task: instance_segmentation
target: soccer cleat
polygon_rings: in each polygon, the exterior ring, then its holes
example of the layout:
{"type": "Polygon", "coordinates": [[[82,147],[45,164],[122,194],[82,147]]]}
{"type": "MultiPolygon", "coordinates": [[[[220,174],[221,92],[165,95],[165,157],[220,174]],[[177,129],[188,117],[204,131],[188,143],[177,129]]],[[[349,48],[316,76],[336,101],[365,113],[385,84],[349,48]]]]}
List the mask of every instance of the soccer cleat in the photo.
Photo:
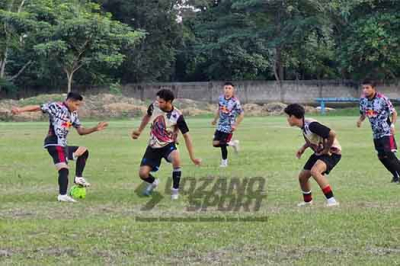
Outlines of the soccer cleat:
{"type": "Polygon", "coordinates": [[[400,182],[399,177],[393,177],[391,181],[391,183],[399,184],[400,182]]]}
{"type": "Polygon", "coordinates": [[[235,153],[238,153],[240,149],[239,142],[239,140],[234,140],[228,143],[231,147],[232,146],[233,149],[235,153]]]}
{"type": "Polygon", "coordinates": [[[157,180],[156,178],[153,183],[150,184],[149,182],[148,186],[144,189],[143,194],[145,196],[150,196],[155,188],[158,186],[159,182],[158,178],[157,180]]]}
{"type": "Polygon", "coordinates": [[[222,160],[220,166],[221,167],[223,168],[228,167],[228,160],[226,159],[227,160],[222,160]]]}
{"type": "Polygon", "coordinates": [[[303,202],[305,201],[298,203],[297,206],[300,207],[304,207],[313,205],[313,201],[307,202],[303,202]]]}
{"type": "Polygon", "coordinates": [[[77,201],[70,197],[71,196],[65,195],[58,195],[57,200],[60,202],[77,202],[77,201]]]}
{"type": "Polygon", "coordinates": [[[89,187],[90,185],[91,184],[84,179],[86,178],[80,177],[75,177],[74,183],[78,185],[80,185],[84,187],[89,187]]]}
{"type": "Polygon", "coordinates": [[[173,187],[171,197],[172,200],[177,200],[179,197],[179,189],[174,189],[173,187]]]}
{"type": "Polygon", "coordinates": [[[326,205],[324,206],[329,207],[333,207],[341,205],[338,203],[340,202],[335,201],[333,202],[326,202],[326,205]]]}

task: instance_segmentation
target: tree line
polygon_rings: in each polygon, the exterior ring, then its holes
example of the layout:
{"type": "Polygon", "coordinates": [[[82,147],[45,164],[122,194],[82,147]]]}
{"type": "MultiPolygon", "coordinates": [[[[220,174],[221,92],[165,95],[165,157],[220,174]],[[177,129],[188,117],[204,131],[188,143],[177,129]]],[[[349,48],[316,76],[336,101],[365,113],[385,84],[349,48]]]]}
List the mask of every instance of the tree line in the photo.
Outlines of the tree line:
{"type": "Polygon", "coordinates": [[[149,0],[4,0],[0,4],[0,90],[12,92],[22,88],[38,89],[58,87],[69,91],[76,85],[89,87],[103,85],[161,81],[266,80],[351,79],[357,80],[367,76],[379,79],[396,79],[400,74],[400,4],[395,0],[149,0]]]}

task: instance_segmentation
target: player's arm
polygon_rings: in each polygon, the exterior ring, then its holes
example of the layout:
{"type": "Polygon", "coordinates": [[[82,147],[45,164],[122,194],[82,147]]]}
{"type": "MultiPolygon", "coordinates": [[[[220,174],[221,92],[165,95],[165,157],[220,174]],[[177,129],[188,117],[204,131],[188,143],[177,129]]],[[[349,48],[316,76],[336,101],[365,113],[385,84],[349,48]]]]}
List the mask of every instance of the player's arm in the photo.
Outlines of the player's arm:
{"type": "Polygon", "coordinates": [[[87,128],[86,128],[82,126],[77,127],[76,129],[79,135],[85,135],[90,134],[94,132],[103,130],[104,129],[108,126],[108,123],[106,122],[99,122],[95,127],[87,128]]]}
{"type": "Polygon", "coordinates": [[[365,114],[361,114],[357,121],[357,127],[361,127],[362,122],[364,121],[366,117],[365,114]]]}
{"type": "Polygon", "coordinates": [[[310,147],[309,143],[307,142],[296,152],[296,156],[299,160],[300,159],[302,155],[308,147],[310,147]]]}
{"type": "Polygon", "coordinates": [[[324,139],[324,149],[318,154],[320,155],[324,154],[328,154],[330,153],[330,149],[333,144],[336,137],[336,133],[334,131],[318,122],[311,122],[309,126],[310,131],[324,139]]]}
{"type": "Polygon", "coordinates": [[[31,106],[26,106],[21,108],[15,107],[12,108],[11,112],[15,115],[25,112],[34,112],[41,111],[41,109],[40,105],[29,105],[31,106]]]}
{"type": "Polygon", "coordinates": [[[132,138],[134,139],[138,139],[141,133],[149,122],[151,118],[151,115],[147,114],[143,116],[141,123],[138,129],[137,129],[132,132],[132,138]]]}
{"type": "Polygon", "coordinates": [[[333,144],[336,137],[336,133],[332,130],[330,130],[329,133],[328,138],[327,136],[326,141],[324,147],[324,148],[321,152],[321,154],[328,154],[330,153],[330,149],[333,144]]]}
{"type": "Polygon", "coordinates": [[[237,117],[236,121],[232,126],[232,131],[236,130],[242,121],[244,117],[244,112],[241,112],[239,116],[237,117]]]}
{"type": "Polygon", "coordinates": [[[192,141],[189,132],[185,132],[187,133],[183,134],[183,137],[185,141],[186,147],[188,151],[190,158],[195,165],[200,165],[201,161],[201,159],[195,158],[194,154],[194,150],[192,141]]]}
{"type": "Polygon", "coordinates": [[[210,123],[213,125],[215,125],[217,122],[219,118],[219,107],[218,107],[214,115],[214,118],[212,122],[210,123]]]}

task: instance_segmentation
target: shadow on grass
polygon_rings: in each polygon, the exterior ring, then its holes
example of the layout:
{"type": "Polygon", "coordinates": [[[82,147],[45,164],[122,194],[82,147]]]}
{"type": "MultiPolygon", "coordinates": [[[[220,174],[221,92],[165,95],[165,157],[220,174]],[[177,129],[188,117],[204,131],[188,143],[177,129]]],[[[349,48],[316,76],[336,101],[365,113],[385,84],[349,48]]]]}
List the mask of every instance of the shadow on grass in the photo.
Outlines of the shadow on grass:
{"type": "Polygon", "coordinates": [[[150,196],[147,196],[143,195],[143,191],[147,186],[149,184],[143,181],[134,191],[136,195],[140,198],[149,198],[149,200],[145,205],[141,207],[141,211],[148,211],[153,209],[157,204],[161,202],[164,197],[158,192],[154,190],[150,196]]]}

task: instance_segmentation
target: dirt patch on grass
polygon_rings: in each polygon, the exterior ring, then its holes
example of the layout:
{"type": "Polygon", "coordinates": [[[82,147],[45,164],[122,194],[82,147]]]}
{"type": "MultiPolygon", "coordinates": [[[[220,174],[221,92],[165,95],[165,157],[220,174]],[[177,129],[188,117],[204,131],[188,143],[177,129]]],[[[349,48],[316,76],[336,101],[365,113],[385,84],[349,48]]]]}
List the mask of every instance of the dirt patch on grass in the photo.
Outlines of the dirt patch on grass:
{"type": "MultiPolygon", "coordinates": [[[[146,113],[150,101],[142,101],[138,99],[126,97],[121,95],[105,94],[98,95],[90,95],[84,97],[84,104],[79,111],[80,118],[127,118],[140,117],[146,113]]],[[[66,94],[47,94],[25,99],[17,100],[4,100],[0,101],[0,121],[46,121],[48,117],[40,112],[30,113],[25,113],[18,115],[12,115],[10,109],[15,106],[20,107],[30,105],[38,105],[52,101],[64,101],[66,94]]],[[[173,104],[184,113],[185,116],[214,115],[217,107],[217,103],[211,104],[207,102],[197,101],[189,99],[176,99],[173,104]]],[[[244,104],[243,107],[246,116],[257,116],[282,115],[287,104],[276,102],[261,105],[250,103],[244,104]]],[[[313,107],[306,106],[307,113],[314,113],[318,111],[313,107]]]]}

